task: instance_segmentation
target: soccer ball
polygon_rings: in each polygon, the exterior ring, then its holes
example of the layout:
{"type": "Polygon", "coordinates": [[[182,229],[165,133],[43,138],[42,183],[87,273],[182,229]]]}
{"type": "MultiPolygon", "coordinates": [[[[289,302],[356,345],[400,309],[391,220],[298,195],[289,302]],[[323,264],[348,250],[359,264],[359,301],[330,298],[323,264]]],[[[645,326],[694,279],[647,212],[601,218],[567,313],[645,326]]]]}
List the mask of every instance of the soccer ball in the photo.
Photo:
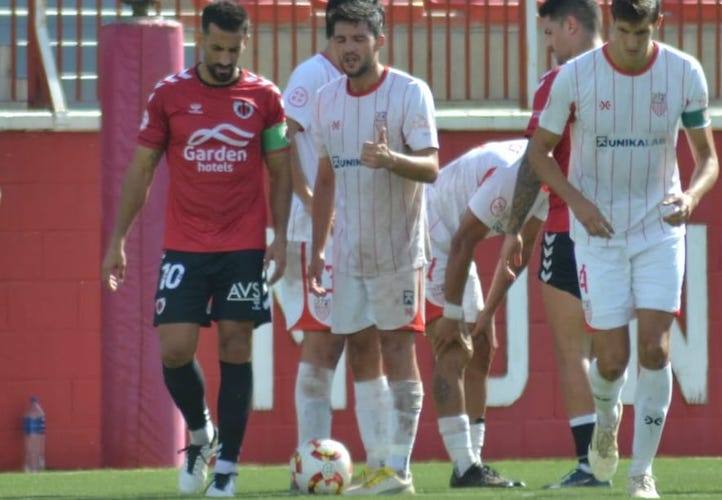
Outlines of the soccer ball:
{"type": "Polygon", "coordinates": [[[319,494],[340,494],[350,484],[352,472],[352,464],[349,452],[342,443],[329,439],[312,439],[298,448],[291,457],[290,464],[290,469],[292,485],[302,493],[319,494]]]}

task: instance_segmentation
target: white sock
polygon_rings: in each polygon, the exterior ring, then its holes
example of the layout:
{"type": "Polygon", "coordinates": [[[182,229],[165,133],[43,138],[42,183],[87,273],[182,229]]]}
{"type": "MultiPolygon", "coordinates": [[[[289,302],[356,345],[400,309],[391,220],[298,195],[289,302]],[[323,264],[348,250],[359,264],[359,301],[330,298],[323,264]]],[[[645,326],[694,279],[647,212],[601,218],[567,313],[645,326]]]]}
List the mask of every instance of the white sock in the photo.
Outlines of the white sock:
{"type": "Polygon", "coordinates": [[[225,460],[216,460],[215,466],[214,468],[214,472],[220,474],[236,474],[237,463],[225,460]]]}
{"type": "Polygon", "coordinates": [[[671,402],[672,392],[672,375],[671,364],[667,363],[665,367],[659,370],[650,370],[640,366],[635,396],[635,417],[632,453],[632,459],[629,470],[630,477],[645,474],[652,475],[652,462],[657,452],[662,434],[667,413],[671,402]]]}
{"type": "Polygon", "coordinates": [[[621,397],[621,391],[627,376],[626,369],[621,377],[613,381],[609,381],[602,377],[599,372],[596,358],[591,364],[589,372],[589,377],[597,415],[597,423],[601,426],[607,427],[612,425],[619,417],[617,405],[621,397]]]}
{"type": "Polygon", "coordinates": [[[469,420],[466,414],[456,416],[444,417],[438,419],[438,427],[448,455],[453,462],[457,473],[461,477],[467,470],[476,460],[472,448],[470,434],[469,420]]]}
{"type": "Polygon", "coordinates": [[[190,443],[194,445],[205,445],[211,443],[215,431],[214,426],[210,418],[210,414],[207,406],[204,411],[206,419],[206,423],[204,427],[196,430],[189,431],[190,435],[190,443]]]}
{"type": "Polygon", "coordinates": [[[309,363],[299,362],[295,388],[295,403],[299,446],[314,438],[322,439],[331,437],[331,421],[332,417],[330,397],[333,374],[332,370],[320,367],[316,367],[309,363]]]}
{"type": "Polygon", "coordinates": [[[482,452],[484,444],[485,436],[485,421],[478,422],[470,424],[470,435],[472,451],[474,455],[475,459],[479,464],[483,464],[482,457],[482,452]]]}
{"type": "Polygon", "coordinates": [[[376,379],[354,383],[355,397],[355,410],[358,426],[367,456],[367,467],[372,468],[378,468],[383,466],[387,454],[388,434],[388,416],[391,406],[391,398],[387,378],[384,376],[376,379]]]}
{"type": "Polygon", "coordinates": [[[404,478],[408,477],[411,452],[414,445],[423,398],[423,386],[421,380],[402,380],[389,383],[393,403],[393,407],[390,412],[389,430],[390,444],[386,465],[398,472],[400,476],[404,478]]]}

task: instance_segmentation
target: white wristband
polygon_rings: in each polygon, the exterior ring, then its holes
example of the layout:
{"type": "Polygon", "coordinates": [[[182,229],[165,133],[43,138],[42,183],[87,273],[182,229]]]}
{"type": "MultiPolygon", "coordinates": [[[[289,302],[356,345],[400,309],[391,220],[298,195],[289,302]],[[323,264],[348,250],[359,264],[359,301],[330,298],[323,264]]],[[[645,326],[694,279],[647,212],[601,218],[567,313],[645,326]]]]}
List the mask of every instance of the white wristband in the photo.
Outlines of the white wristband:
{"type": "Polygon", "coordinates": [[[443,317],[453,320],[459,321],[463,321],[463,307],[460,305],[446,302],[443,309],[443,317]]]}

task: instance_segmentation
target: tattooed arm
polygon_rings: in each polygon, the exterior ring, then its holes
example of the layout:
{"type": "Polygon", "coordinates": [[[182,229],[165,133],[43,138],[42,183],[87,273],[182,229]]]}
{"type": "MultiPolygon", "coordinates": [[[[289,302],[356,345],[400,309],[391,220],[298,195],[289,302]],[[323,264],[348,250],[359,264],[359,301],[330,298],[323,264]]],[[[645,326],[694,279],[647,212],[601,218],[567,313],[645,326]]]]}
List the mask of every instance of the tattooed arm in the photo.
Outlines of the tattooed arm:
{"type": "Polygon", "coordinates": [[[520,233],[527,215],[532,207],[541,187],[541,182],[529,163],[529,152],[528,147],[522,158],[517,175],[510,214],[506,229],[506,235],[500,251],[500,259],[497,268],[506,274],[507,279],[514,280],[517,275],[517,270],[522,268],[523,252],[523,243],[520,233]]]}
{"type": "Polygon", "coordinates": [[[537,197],[541,187],[541,183],[539,179],[529,163],[528,149],[522,157],[516,180],[511,210],[506,229],[506,234],[516,234],[520,232],[526,218],[537,197]]]}

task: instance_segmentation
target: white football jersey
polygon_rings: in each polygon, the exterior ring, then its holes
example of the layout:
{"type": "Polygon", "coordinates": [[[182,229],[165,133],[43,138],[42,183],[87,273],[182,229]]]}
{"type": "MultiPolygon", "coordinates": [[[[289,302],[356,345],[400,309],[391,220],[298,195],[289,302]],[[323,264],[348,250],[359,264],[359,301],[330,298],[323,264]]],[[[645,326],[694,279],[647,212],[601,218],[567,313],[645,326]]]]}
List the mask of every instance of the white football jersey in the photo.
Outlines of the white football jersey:
{"type": "Polygon", "coordinates": [[[371,277],[421,267],[426,261],[427,232],[424,205],[424,188],[422,183],[404,178],[383,169],[374,169],[364,166],[360,159],[363,142],[378,140],[377,129],[386,126],[390,150],[401,152],[419,151],[428,148],[438,148],[438,143],[432,94],[424,82],[396,69],[386,68],[377,85],[359,96],[350,91],[347,77],[342,77],[322,87],[317,95],[315,116],[312,130],[320,156],[328,157],[335,173],[334,271],[356,276],[371,277]]]}
{"type": "Polygon", "coordinates": [[[662,202],[668,195],[682,192],[676,158],[676,143],[681,120],[685,119],[689,128],[708,126],[710,122],[698,119],[691,123],[688,117],[699,117],[708,104],[707,84],[700,63],[689,55],[660,43],[654,42],[654,55],[648,66],[636,74],[629,74],[614,66],[608,54],[608,44],[583,54],[563,65],[553,84],[549,99],[540,119],[540,127],[561,135],[570,114],[573,121],[571,128],[572,145],[569,174],[569,181],[598,207],[615,230],[612,240],[589,236],[583,226],[571,216],[570,236],[578,243],[593,245],[620,245],[657,240],[673,234],[684,234],[684,227],[671,226],[664,222],[662,202]]]}
{"type": "MultiPolygon", "coordinates": [[[[491,237],[503,232],[510,212],[518,170],[527,145],[527,139],[496,142],[488,142],[467,152],[442,168],[435,183],[428,187],[428,196],[429,218],[432,240],[442,248],[447,249],[452,235],[456,233],[463,215],[467,208],[483,223],[490,229],[486,237],[491,237]]],[[[545,221],[548,210],[548,193],[541,191],[527,218],[532,216],[545,221]]]]}
{"type": "MultiPolygon", "coordinates": [[[[291,74],[286,88],[283,94],[286,116],[297,122],[304,129],[296,134],[295,138],[300,164],[309,186],[313,189],[315,182],[318,166],[318,157],[310,130],[314,106],[313,104],[316,93],[321,86],[341,76],[339,69],[322,53],[318,53],[298,65],[291,74]]],[[[311,241],[311,218],[298,197],[294,193],[289,216],[287,236],[289,241],[311,241]]]]}

